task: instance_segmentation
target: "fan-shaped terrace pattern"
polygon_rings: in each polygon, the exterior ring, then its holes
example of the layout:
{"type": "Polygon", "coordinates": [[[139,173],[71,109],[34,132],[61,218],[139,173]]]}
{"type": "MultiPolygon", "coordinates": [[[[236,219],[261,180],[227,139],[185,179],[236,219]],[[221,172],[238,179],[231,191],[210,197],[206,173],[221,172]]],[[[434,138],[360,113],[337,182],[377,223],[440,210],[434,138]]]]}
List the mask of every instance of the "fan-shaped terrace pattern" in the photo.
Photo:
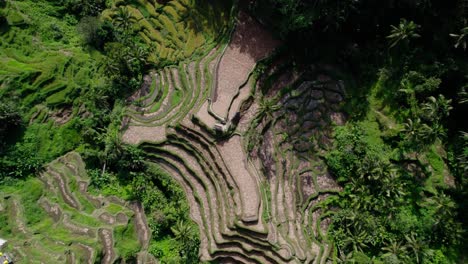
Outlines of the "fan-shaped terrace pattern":
{"type": "Polygon", "coordinates": [[[157,1],[147,1],[139,0],[128,3],[121,1],[114,1],[113,6],[104,12],[104,17],[116,17],[119,8],[126,8],[131,15],[132,29],[136,31],[146,44],[153,48],[148,60],[157,63],[172,63],[181,61],[194,55],[203,53],[210,43],[212,44],[216,37],[225,27],[228,20],[229,12],[227,3],[207,1],[179,0],[166,1],[162,4],[157,1]]]}
{"type": "Polygon", "coordinates": [[[130,104],[124,124],[123,138],[127,143],[136,144],[145,151],[148,160],[159,164],[177,180],[186,192],[191,209],[191,218],[199,225],[201,239],[200,254],[202,261],[215,259],[228,263],[325,263],[331,250],[326,234],[329,220],[321,208],[321,201],[339,190],[317,153],[329,143],[328,120],[325,116],[335,113],[344,94],[340,85],[329,80],[322,82],[314,81],[318,76],[307,77],[312,81],[297,80],[302,74],[286,73],[286,77],[273,80],[277,90],[261,96],[259,88],[265,83],[263,79],[281,75],[274,66],[255,85],[251,74],[257,62],[270,54],[278,44],[258,23],[242,11],[238,17],[239,22],[232,34],[230,43],[225,46],[217,46],[198,61],[181,63],[177,67],[167,68],[151,75],[152,92],[140,91],[129,99],[130,104]],[[288,86],[295,87],[288,92],[278,92],[288,86]],[[238,62],[242,67],[230,67],[238,62]]]}

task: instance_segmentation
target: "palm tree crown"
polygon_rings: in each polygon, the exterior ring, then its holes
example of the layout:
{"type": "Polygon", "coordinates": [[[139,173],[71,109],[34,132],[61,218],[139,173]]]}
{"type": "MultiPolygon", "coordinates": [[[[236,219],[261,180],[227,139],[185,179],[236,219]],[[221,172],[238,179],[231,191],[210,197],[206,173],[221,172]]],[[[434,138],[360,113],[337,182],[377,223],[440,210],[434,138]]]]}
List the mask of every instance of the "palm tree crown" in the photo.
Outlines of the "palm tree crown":
{"type": "Polygon", "coordinates": [[[421,36],[416,32],[420,26],[415,23],[412,21],[408,21],[405,19],[401,19],[399,25],[397,26],[391,26],[391,34],[387,36],[391,43],[390,48],[394,47],[395,46],[399,43],[403,41],[406,42],[410,40],[408,39],[417,38],[421,36]]]}

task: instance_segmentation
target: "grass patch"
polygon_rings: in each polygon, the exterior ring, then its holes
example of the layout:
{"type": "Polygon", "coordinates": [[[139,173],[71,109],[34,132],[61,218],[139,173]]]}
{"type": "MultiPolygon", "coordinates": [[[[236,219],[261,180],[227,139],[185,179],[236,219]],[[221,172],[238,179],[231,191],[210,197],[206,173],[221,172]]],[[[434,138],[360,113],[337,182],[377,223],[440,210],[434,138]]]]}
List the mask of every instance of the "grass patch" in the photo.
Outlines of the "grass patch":
{"type": "Polygon", "coordinates": [[[182,98],[183,92],[181,90],[177,89],[176,89],[172,95],[171,98],[171,105],[174,106],[180,103],[180,102],[182,98]]]}
{"type": "Polygon", "coordinates": [[[134,225],[130,225],[126,226],[119,226],[114,229],[115,247],[119,254],[125,259],[135,255],[140,249],[140,245],[138,241],[137,236],[134,225]]]}
{"type": "Polygon", "coordinates": [[[162,262],[164,262],[170,260],[179,258],[180,245],[179,244],[176,240],[170,237],[166,237],[162,239],[157,241],[152,241],[149,251],[157,257],[159,257],[162,262]]]}
{"type": "Polygon", "coordinates": [[[117,204],[111,203],[106,207],[105,206],[105,210],[111,214],[114,215],[118,213],[124,213],[129,210],[117,204]]]}

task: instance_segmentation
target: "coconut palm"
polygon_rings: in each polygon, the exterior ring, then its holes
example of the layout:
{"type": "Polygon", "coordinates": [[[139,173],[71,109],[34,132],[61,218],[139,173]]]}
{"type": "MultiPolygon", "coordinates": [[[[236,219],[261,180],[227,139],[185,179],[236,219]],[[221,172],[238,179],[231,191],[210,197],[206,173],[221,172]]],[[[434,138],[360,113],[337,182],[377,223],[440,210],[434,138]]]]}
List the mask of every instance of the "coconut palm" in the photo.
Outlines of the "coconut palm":
{"type": "Polygon", "coordinates": [[[385,163],[382,159],[375,155],[366,155],[360,164],[360,165],[357,169],[360,178],[370,180],[378,180],[382,178],[388,171],[389,167],[388,168],[389,164],[385,163]]]}
{"type": "Polygon", "coordinates": [[[148,54],[149,54],[147,50],[143,47],[138,45],[132,45],[132,47],[127,50],[126,58],[126,62],[128,69],[129,69],[133,72],[140,72],[142,68],[144,68],[147,64],[148,54]]]}
{"type": "Polygon", "coordinates": [[[408,122],[404,123],[404,127],[403,131],[405,132],[405,140],[410,142],[414,142],[416,140],[419,126],[420,126],[420,119],[415,119],[415,121],[414,121],[411,119],[407,119],[407,121],[408,122]]]}
{"type": "Polygon", "coordinates": [[[339,255],[337,259],[337,262],[340,263],[353,263],[354,261],[353,256],[353,252],[350,252],[346,254],[341,250],[339,250],[339,255]]]}
{"type": "Polygon", "coordinates": [[[468,103],[468,93],[465,88],[461,88],[463,89],[458,93],[459,98],[459,102],[460,104],[464,104],[468,103]]]}
{"type": "Polygon", "coordinates": [[[400,241],[396,241],[392,239],[387,243],[386,243],[385,247],[382,247],[382,251],[387,253],[383,253],[383,257],[386,257],[395,258],[399,260],[405,259],[407,255],[407,247],[400,241]]]}
{"type": "Polygon", "coordinates": [[[466,132],[461,132],[461,136],[463,140],[464,144],[463,149],[460,155],[458,155],[457,160],[458,160],[458,164],[461,169],[464,173],[468,172],[468,133],[466,132]]]}
{"type": "Polygon", "coordinates": [[[405,191],[405,182],[400,179],[399,176],[400,175],[397,170],[391,169],[387,171],[387,172],[381,181],[382,186],[381,193],[381,197],[387,197],[391,199],[382,199],[384,203],[385,203],[391,206],[394,203],[399,199],[406,195],[405,191]]]}
{"type": "Polygon", "coordinates": [[[192,228],[187,222],[179,220],[176,224],[175,226],[171,227],[171,231],[172,231],[176,239],[182,242],[184,245],[188,243],[193,237],[193,230],[192,228]]]}
{"type": "Polygon", "coordinates": [[[438,138],[442,138],[446,135],[444,127],[439,123],[435,122],[430,126],[426,124],[422,124],[419,130],[418,131],[417,137],[419,138],[421,142],[426,143],[431,143],[438,138]]]}
{"type": "Polygon", "coordinates": [[[456,204],[455,203],[450,197],[442,193],[431,197],[426,200],[427,205],[426,206],[434,208],[437,212],[439,216],[453,216],[455,213],[456,204]]]}
{"type": "Polygon", "coordinates": [[[273,100],[270,100],[262,99],[259,105],[258,120],[262,121],[261,120],[266,117],[268,118],[272,118],[272,113],[277,110],[281,108],[280,107],[279,105],[275,105],[273,100]]]}
{"type": "Polygon", "coordinates": [[[449,116],[450,111],[454,108],[451,105],[452,100],[450,99],[446,99],[441,93],[438,98],[439,112],[443,115],[441,116],[445,117],[449,116]]]}
{"type": "Polygon", "coordinates": [[[129,8],[123,7],[122,6],[117,9],[117,11],[114,16],[113,21],[114,22],[116,27],[120,29],[124,34],[128,32],[132,24],[132,19],[133,19],[132,15],[128,9],[129,8]]]}
{"type": "Polygon", "coordinates": [[[366,243],[366,239],[368,238],[368,233],[364,230],[362,228],[359,224],[354,230],[347,230],[349,234],[348,235],[348,241],[345,241],[352,246],[353,251],[357,252],[361,252],[366,248],[368,247],[366,243]]]}
{"type": "Polygon", "coordinates": [[[422,105],[423,114],[426,119],[430,121],[437,121],[444,117],[448,117],[449,113],[453,108],[451,105],[451,99],[446,99],[443,95],[439,95],[439,96],[436,100],[436,98],[432,96],[428,97],[428,101],[422,105]]]}
{"type": "Polygon", "coordinates": [[[114,76],[119,75],[120,71],[120,65],[118,61],[113,59],[109,59],[109,58],[105,60],[103,64],[106,70],[109,74],[110,76],[114,76]]]}
{"type": "Polygon", "coordinates": [[[404,235],[407,243],[406,242],[406,247],[411,250],[414,256],[417,264],[421,262],[421,256],[422,258],[424,252],[425,244],[417,238],[416,238],[414,233],[413,232],[409,235],[404,235]]]}
{"type": "Polygon", "coordinates": [[[141,65],[145,65],[147,63],[148,53],[148,52],[144,47],[140,46],[137,46],[133,48],[131,54],[131,60],[134,61],[138,61],[141,65]]]}
{"type": "Polygon", "coordinates": [[[420,26],[415,23],[412,21],[408,21],[405,19],[401,19],[399,25],[397,26],[391,26],[391,30],[390,35],[387,36],[387,39],[389,39],[391,44],[390,43],[390,48],[391,48],[397,45],[398,43],[403,42],[407,43],[410,39],[420,37],[420,35],[416,32],[420,26]]]}
{"type": "Polygon", "coordinates": [[[464,51],[465,49],[466,51],[467,45],[468,31],[468,27],[463,27],[458,34],[448,34],[452,37],[456,39],[456,42],[454,46],[455,48],[462,47],[464,51]]]}

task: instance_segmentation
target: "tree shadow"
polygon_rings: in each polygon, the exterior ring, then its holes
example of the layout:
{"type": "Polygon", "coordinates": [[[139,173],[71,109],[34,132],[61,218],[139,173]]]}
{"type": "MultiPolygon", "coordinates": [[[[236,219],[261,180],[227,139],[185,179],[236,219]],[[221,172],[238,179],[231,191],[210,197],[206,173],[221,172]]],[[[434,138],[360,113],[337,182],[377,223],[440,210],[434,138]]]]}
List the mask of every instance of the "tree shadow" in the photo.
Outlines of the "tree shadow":
{"type": "Polygon", "coordinates": [[[272,34],[257,21],[244,11],[241,10],[238,14],[237,19],[236,27],[231,37],[230,44],[229,44],[232,48],[239,49],[240,53],[245,53],[257,60],[263,59],[277,47],[280,45],[280,41],[274,38],[272,34]]]}

